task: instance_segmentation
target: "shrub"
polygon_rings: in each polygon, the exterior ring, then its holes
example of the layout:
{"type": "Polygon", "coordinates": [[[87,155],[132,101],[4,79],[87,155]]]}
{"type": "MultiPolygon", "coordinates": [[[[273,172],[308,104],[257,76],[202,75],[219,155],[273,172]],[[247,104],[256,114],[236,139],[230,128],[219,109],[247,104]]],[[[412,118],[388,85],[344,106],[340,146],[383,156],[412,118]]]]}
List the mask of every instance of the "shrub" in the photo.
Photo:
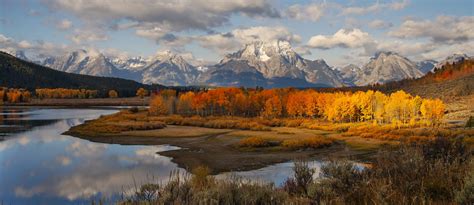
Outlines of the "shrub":
{"type": "Polygon", "coordinates": [[[307,196],[308,192],[308,188],[309,186],[313,181],[313,176],[315,172],[315,170],[309,167],[307,162],[303,161],[296,161],[295,163],[294,161],[293,173],[294,173],[293,177],[287,179],[283,185],[283,189],[290,194],[300,196],[307,196]]]}
{"type": "Polygon", "coordinates": [[[263,147],[268,147],[272,145],[271,141],[262,137],[247,137],[239,141],[238,146],[241,147],[250,147],[254,148],[263,147]]]}

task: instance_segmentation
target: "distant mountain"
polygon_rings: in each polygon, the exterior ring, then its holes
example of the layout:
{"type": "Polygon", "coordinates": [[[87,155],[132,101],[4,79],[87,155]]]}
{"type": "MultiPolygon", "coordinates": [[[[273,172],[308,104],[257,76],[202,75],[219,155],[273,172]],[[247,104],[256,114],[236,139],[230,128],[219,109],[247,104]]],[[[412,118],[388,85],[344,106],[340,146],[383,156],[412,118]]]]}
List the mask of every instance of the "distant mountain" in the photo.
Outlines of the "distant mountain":
{"type": "Polygon", "coordinates": [[[120,58],[113,58],[109,60],[113,65],[119,69],[125,69],[139,71],[144,69],[150,62],[150,61],[151,60],[140,57],[134,57],[130,58],[124,58],[126,59],[120,58]]]}
{"type": "Polygon", "coordinates": [[[341,78],[344,84],[351,86],[354,86],[354,82],[362,75],[362,71],[361,68],[356,65],[352,64],[350,64],[340,68],[336,68],[336,71],[341,78]]]}
{"type": "Polygon", "coordinates": [[[77,50],[58,57],[49,57],[45,59],[42,63],[42,65],[52,68],[56,70],[72,73],[88,75],[96,76],[109,77],[116,77],[140,81],[141,77],[139,72],[129,69],[119,69],[106,57],[101,53],[83,50],[77,50]]]}
{"type": "Polygon", "coordinates": [[[211,67],[199,77],[198,82],[219,85],[253,86],[255,85],[269,87],[284,87],[288,86],[299,87],[314,87],[318,86],[329,87],[337,87],[343,85],[338,75],[322,60],[311,61],[303,58],[294,51],[288,42],[284,41],[264,42],[258,41],[246,45],[240,50],[234,53],[227,55],[216,65],[211,67]]]}
{"type": "Polygon", "coordinates": [[[158,54],[155,58],[155,60],[145,67],[142,72],[142,82],[148,84],[156,83],[168,85],[177,86],[193,85],[197,83],[196,80],[200,72],[198,69],[191,65],[179,55],[171,52],[172,51],[165,51],[158,54]]]}
{"type": "Polygon", "coordinates": [[[407,58],[400,55],[394,52],[377,52],[370,60],[366,65],[361,68],[361,74],[353,84],[360,86],[373,84],[378,83],[380,84],[388,82],[397,81],[410,78],[418,78],[423,76],[423,74],[418,68],[417,64],[411,61],[407,58]]]}
{"type": "Polygon", "coordinates": [[[26,61],[22,60],[4,52],[0,52],[0,86],[8,87],[33,89],[38,88],[54,88],[93,89],[101,91],[105,93],[109,90],[113,89],[118,91],[123,96],[134,96],[137,89],[141,87],[149,89],[155,88],[160,86],[143,85],[134,81],[116,78],[91,76],[85,75],[62,72],[26,61]]]}
{"type": "Polygon", "coordinates": [[[267,42],[257,41],[245,45],[239,50],[225,56],[218,64],[203,66],[194,66],[189,63],[180,55],[169,51],[162,52],[148,58],[138,57],[126,58],[108,57],[99,52],[83,50],[78,50],[59,56],[54,56],[32,60],[28,58],[23,51],[9,51],[14,55],[21,59],[43,65],[61,71],[72,73],[109,77],[115,77],[133,80],[147,84],[154,83],[173,86],[236,86],[253,87],[257,86],[268,87],[326,87],[359,86],[384,83],[420,77],[447,63],[453,63],[470,57],[464,54],[456,54],[447,58],[439,63],[433,60],[427,60],[415,62],[394,52],[378,52],[364,65],[360,67],[352,64],[334,69],[323,60],[309,60],[302,57],[293,50],[288,41],[277,41],[267,42]]]}

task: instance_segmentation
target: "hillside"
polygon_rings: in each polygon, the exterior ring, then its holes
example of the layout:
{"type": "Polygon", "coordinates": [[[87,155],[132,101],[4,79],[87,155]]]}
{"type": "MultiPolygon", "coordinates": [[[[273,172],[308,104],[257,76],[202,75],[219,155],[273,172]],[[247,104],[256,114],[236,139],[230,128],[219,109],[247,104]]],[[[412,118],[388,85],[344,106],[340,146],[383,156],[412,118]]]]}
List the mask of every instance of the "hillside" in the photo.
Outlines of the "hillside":
{"type": "Polygon", "coordinates": [[[25,88],[33,91],[36,88],[63,88],[86,89],[91,89],[105,92],[112,89],[116,90],[123,96],[133,96],[138,88],[143,87],[149,89],[161,87],[158,85],[145,85],[131,80],[127,80],[118,78],[89,76],[85,75],[68,73],[52,69],[22,60],[0,51],[0,86],[15,88],[25,88]]]}
{"type": "Polygon", "coordinates": [[[390,92],[396,90],[402,89],[415,95],[419,95],[423,97],[440,98],[446,101],[450,100],[454,97],[474,95],[474,60],[470,59],[467,59],[456,63],[443,65],[441,68],[437,68],[433,73],[429,73],[422,78],[411,80],[404,80],[379,86],[382,91],[390,92]]]}

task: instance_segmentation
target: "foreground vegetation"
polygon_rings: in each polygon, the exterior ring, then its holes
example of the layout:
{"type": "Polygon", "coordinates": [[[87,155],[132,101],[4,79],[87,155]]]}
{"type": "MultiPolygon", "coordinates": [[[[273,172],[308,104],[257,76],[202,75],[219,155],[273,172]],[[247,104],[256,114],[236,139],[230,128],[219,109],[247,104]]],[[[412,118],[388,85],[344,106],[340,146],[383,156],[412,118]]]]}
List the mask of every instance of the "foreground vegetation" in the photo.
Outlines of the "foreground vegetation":
{"type": "Polygon", "coordinates": [[[369,166],[361,168],[350,162],[342,160],[333,160],[324,164],[317,179],[314,175],[316,170],[309,168],[305,162],[296,162],[294,168],[294,175],[289,177],[281,187],[270,184],[244,181],[240,179],[216,179],[209,175],[209,169],[200,166],[193,170],[193,175],[189,177],[184,177],[178,174],[174,175],[169,182],[162,184],[146,184],[124,199],[120,204],[469,204],[474,202],[474,171],[473,152],[464,145],[460,139],[449,139],[441,137],[424,144],[411,144],[407,143],[396,147],[387,147],[376,154],[376,160],[369,166]]]}

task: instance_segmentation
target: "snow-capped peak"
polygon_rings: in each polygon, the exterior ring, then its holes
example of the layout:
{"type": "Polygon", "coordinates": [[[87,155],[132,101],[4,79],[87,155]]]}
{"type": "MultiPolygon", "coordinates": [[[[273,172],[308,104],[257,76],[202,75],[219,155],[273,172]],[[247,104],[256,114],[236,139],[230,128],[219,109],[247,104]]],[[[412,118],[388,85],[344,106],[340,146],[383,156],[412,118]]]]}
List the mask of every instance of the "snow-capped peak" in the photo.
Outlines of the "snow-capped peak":
{"type": "Polygon", "coordinates": [[[284,57],[288,60],[292,55],[296,54],[292,49],[289,42],[285,41],[278,40],[278,41],[265,42],[261,41],[256,41],[245,45],[243,49],[235,54],[238,54],[231,57],[250,58],[266,62],[273,57],[278,56],[284,57]]]}
{"type": "Polygon", "coordinates": [[[358,78],[354,83],[357,85],[364,85],[378,83],[383,83],[387,82],[400,80],[408,78],[418,78],[424,75],[418,68],[417,64],[402,56],[397,53],[389,51],[384,51],[382,52],[377,52],[363,68],[361,74],[358,78]]]}

